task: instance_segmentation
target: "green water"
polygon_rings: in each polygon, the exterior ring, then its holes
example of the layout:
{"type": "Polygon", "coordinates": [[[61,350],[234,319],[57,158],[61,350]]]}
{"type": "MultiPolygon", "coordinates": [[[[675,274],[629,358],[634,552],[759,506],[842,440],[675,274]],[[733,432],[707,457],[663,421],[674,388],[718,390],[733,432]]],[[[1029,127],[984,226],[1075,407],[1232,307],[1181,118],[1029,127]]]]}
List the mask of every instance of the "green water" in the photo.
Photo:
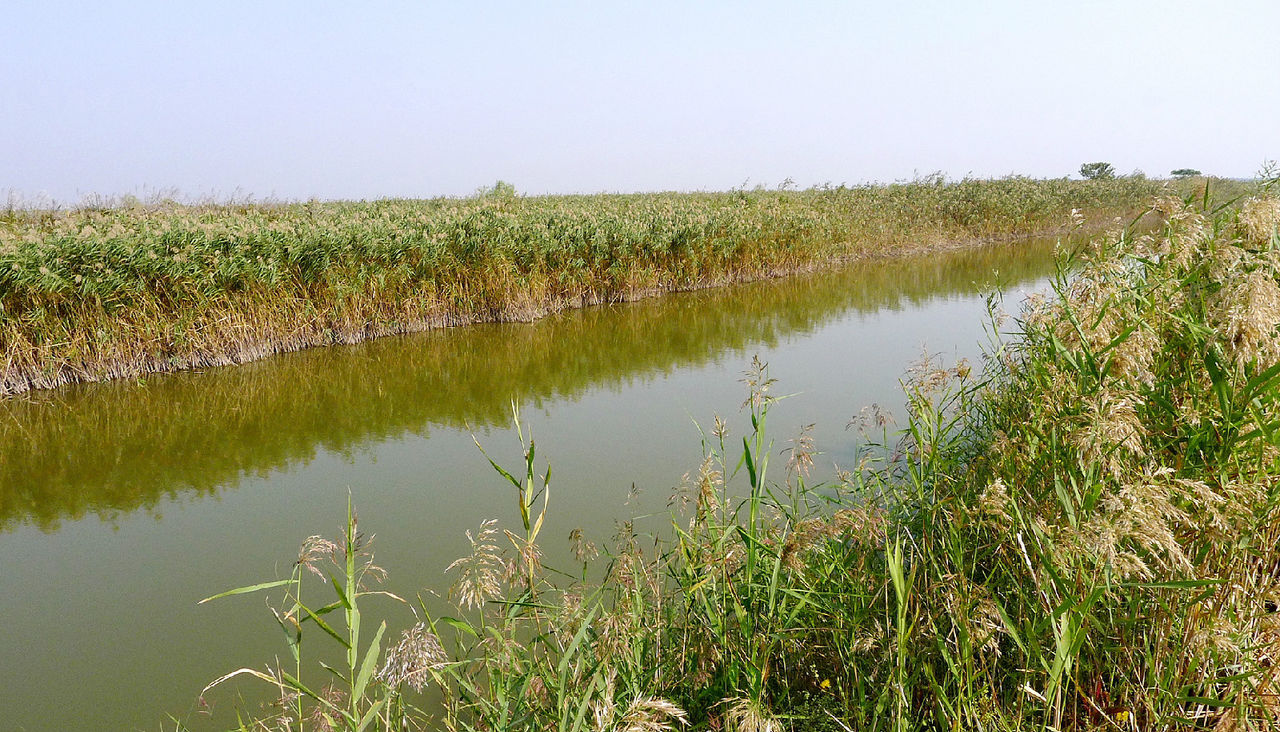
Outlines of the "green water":
{"type": "MultiPolygon", "coordinates": [[[[638,516],[641,529],[662,530],[671,488],[700,463],[697,429],[720,413],[741,433],[742,372],[754,354],[770,363],[777,393],[792,393],[769,418],[778,446],[811,422],[825,472],[855,461],[855,433],[845,427],[863,407],[875,403],[900,412],[899,378],[925,348],[949,361],[979,357],[986,310],[982,290],[998,282],[1015,310],[1019,290],[1039,286],[1052,268],[1053,243],[1041,241],[858,264],[827,272],[570,312],[534,323],[481,325],[286,355],[242,366],[67,389],[0,402],[0,594],[0,729],[173,729],[167,713],[198,729],[233,724],[234,689],[211,695],[212,717],[195,706],[201,687],[222,673],[244,666],[262,667],[287,650],[261,598],[241,596],[197,607],[198,599],[232,587],[286,576],[301,540],[314,533],[337,534],[350,491],[381,565],[391,572],[386,588],[403,595],[449,586],[443,568],[467,548],[463,531],[493,517],[518,522],[514,499],[471,442],[473,433],[500,462],[517,463],[520,449],[509,423],[514,399],[557,475],[547,535],[553,543],[576,527],[605,544],[618,520],[638,516]]],[[[396,628],[412,622],[407,612],[388,603],[384,609],[396,628]]]]}

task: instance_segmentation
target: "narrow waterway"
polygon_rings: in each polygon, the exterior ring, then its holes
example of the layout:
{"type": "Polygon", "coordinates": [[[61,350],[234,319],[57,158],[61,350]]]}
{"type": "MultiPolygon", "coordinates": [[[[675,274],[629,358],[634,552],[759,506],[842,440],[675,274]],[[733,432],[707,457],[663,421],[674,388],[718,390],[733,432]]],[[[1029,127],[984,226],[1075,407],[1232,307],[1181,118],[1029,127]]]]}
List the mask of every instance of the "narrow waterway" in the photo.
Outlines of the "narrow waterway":
{"type": "MultiPolygon", "coordinates": [[[[173,729],[169,714],[193,728],[234,724],[232,694],[211,695],[212,717],[195,705],[204,684],[242,665],[261,667],[288,653],[261,596],[235,597],[197,607],[197,600],[228,588],[287,576],[299,543],[310,534],[337,535],[351,493],[364,530],[375,535],[376,562],[391,573],[385,587],[404,596],[449,586],[443,568],[469,546],[463,532],[489,518],[518,523],[513,494],[472,443],[473,434],[497,460],[517,465],[520,448],[510,424],[514,400],[555,473],[547,542],[560,542],[578,526],[599,543],[607,543],[617,520],[640,516],[641,526],[661,530],[671,489],[700,462],[698,424],[723,415],[737,435],[743,431],[741,374],[755,355],[769,363],[777,394],[793,394],[770,413],[775,449],[812,423],[823,473],[855,461],[855,431],[845,430],[852,417],[874,402],[901,416],[900,377],[925,349],[947,361],[979,358],[987,330],[984,291],[999,284],[1011,309],[1052,270],[1053,241],[1033,241],[899,259],[866,261],[827,272],[568,312],[531,324],[480,325],[285,355],[242,366],[72,388],[0,402],[0,649],[0,730],[173,729]]],[[[388,617],[409,616],[387,603],[388,617]]]]}

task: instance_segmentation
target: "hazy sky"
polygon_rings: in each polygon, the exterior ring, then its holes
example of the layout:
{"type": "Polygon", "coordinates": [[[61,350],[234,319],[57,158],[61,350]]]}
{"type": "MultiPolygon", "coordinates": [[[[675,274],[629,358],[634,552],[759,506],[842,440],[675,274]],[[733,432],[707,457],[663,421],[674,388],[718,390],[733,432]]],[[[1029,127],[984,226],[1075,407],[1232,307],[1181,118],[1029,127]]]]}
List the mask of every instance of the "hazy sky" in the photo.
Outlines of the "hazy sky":
{"type": "Polygon", "coordinates": [[[0,22],[0,189],[72,202],[87,193],[121,194],[174,188],[189,196],[365,198],[464,194],[503,178],[525,193],[713,189],[761,185],[891,181],[939,170],[951,176],[1072,175],[1083,161],[1110,160],[1118,170],[1163,175],[1180,166],[1228,176],[1250,176],[1265,159],[1280,157],[1280,1],[1256,1],[952,2],[536,2],[66,2],[9,2],[0,22]]]}

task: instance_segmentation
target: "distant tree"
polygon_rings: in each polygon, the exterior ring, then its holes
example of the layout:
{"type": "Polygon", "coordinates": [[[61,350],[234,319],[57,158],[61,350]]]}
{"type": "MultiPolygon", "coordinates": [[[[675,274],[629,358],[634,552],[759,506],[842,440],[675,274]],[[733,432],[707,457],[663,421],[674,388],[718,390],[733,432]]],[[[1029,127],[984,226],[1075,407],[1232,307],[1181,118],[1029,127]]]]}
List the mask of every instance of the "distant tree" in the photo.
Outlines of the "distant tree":
{"type": "Polygon", "coordinates": [[[476,190],[476,196],[482,198],[488,197],[505,198],[514,198],[517,194],[515,186],[511,183],[499,179],[493,186],[483,186],[476,190]]]}
{"type": "Polygon", "coordinates": [[[1201,176],[1202,174],[1200,170],[1189,168],[1179,168],[1171,171],[1171,175],[1176,178],[1182,178],[1196,176],[1201,176]]]}
{"type": "Polygon", "coordinates": [[[1081,176],[1089,180],[1102,179],[1111,179],[1115,177],[1115,170],[1112,164],[1105,162],[1084,163],[1080,168],[1080,172],[1081,176]]]}

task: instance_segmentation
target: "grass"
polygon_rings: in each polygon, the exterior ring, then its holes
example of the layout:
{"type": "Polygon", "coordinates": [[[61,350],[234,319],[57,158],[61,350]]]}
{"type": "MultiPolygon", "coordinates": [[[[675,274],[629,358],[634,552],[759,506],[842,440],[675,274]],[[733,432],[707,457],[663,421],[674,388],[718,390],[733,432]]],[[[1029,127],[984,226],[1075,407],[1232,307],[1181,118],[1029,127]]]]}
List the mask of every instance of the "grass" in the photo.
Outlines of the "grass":
{"type": "Polygon", "coordinates": [[[762,363],[748,370],[743,432],[717,418],[702,435],[705,461],[689,475],[666,537],[642,537],[626,524],[605,552],[575,534],[579,565],[556,570],[542,565],[542,517],[554,507],[551,470],[541,468],[531,440],[518,471],[496,465],[522,520],[510,531],[488,521],[470,536],[474,552],[455,563],[454,615],[433,617],[422,603],[403,602],[419,621],[374,668],[380,642],[357,642],[362,560],[355,521],[327,553],[338,568],[331,603],[312,612],[298,599],[310,553],[303,552],[277,615],[291,640],[305,627],[350,655],[346,666],[307,671],[334,682],[326,693],[280,669],[254,673],[279,690],[286,705],[243,726],[296,729],[309,714],[315,728],[497,730],[932,730],[1275,729],[1280,713],[1280,611],[1280,200],[1266,186],[1243,202],[1205,210],[1199,202],[1168,197],[1154,203],[1162,224],[1150,233],[1119,229],[1064,264],[1051,298],[1030,302],[1008,337],[997,337],[982,374],[965,365],[920,364],[905,381],[911,416],[901,432],[868,449],[858,469],[822,486],[808,479],[815,457],[804,433],[780,450],[767,429],[777,386],[762,363]]]}
{"type": "Polygon", "coordinates": [[[1140,206],[1159,186],[1141,177],[1091,182],[1016,178],[947,182],[935,176],[917,183],[798,191],[741,191],[728,193],[519,197],[506,187],[472,199],[210,206],[139,205],[58,210],[8,209],[0,217],[0,396],[73,383],[248,361],[278,352],[474,321],[528,319],[569,307],[764,277],[852,257],[901,252],[947,242],[1008,237],[1062,227],[1074,208],[1102,221],[1140,206]]]}

